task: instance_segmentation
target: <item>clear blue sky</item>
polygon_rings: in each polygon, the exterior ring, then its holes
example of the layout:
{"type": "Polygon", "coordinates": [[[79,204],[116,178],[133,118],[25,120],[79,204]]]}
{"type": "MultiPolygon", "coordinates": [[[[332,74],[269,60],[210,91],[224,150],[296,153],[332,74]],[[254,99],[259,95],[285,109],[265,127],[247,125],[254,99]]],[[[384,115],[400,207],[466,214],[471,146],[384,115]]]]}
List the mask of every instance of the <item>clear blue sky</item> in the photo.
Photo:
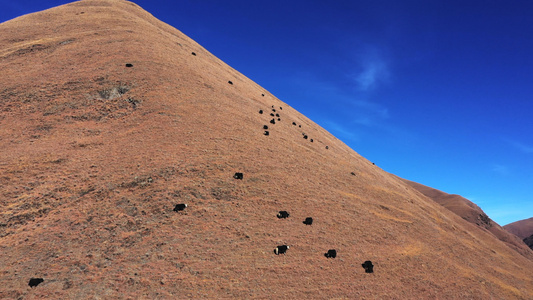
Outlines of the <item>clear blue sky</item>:
{"type": "MultiPolygon", "coordinates": [[[[356,151],[388,172],[454,194],[459,194],[475,202],[492,218],[501,225],[518,220],[533,217],[533,1],[527,0],[421,0],[417,1],[341,0],[333,1],[223,0],[133,0],[161,20],[177,28],[218,57],[332,133],[356,151]]],[[[0,21],[66,3],[71,1],[0,0],[0,21]]]]}

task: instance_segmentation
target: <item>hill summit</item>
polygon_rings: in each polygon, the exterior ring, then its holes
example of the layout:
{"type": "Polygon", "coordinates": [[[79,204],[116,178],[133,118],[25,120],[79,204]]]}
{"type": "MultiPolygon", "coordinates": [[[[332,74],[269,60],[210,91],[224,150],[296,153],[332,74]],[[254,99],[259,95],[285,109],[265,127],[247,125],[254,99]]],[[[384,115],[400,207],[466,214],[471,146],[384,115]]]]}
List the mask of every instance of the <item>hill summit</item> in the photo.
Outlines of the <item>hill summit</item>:
{"type": "Polygon", "coordinates": [[[244,298],[458,299],[533,299],[533,269],[532,252],[519,253],[487,231],[465,220],[411,187],[404,181],[380,169],[300,113],[208,52],[181,32],[160,21],[130,1],[115,0],[84,0],[0,23],[0,185],[0,254],[0,298],[17,299],[214,298],[244,298]]]}

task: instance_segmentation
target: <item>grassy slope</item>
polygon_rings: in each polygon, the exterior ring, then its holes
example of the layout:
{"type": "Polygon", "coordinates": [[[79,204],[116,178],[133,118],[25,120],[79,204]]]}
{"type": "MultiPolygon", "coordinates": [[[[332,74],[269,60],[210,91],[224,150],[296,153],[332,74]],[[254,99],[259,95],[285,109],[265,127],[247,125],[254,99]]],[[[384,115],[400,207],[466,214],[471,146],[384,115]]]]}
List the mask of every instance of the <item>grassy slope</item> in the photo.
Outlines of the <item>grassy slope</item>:
{"type": "Polygon", "coordinates": [[[533,298],[533,263],[490,235],[431,201],[395,177],[377,168],[317,125],[221,61],[186,36],[128,2],[87,0],[26,16],[1,24],[0,53],[1,89],[0,148],[4,155],[1,161],[0,228],[0,298],[124,298],[209,297],[270,298],[274,296],[322,298],[488,298],[533,298]],[[275,256],[272,251],[280,243],[292,246],[286,255],[275,256]],[[366,259],[375,262],[375,274],[365,274],[361,265],[366,259]],[[26,285],[30,277],[43,277],[46,281],[32,290],[26,285]],[[173,213],[173,205],[183,202],[190,204],[184,213],[173,213]],[[272,105],[282,120],[274,125],[269,124],[272,105]],[[338,251],[337,259],[326,259],[322,254],[332,247],[338,251]],[[288,220],[278,220],[275,216],[280,209],[292,213],[288,220]],[[301,224],[308,215],[316,219],[312,227],[301,224]],[[244,181],[232,179],[234,172],[244,172],[244,181]],[[269,125],[270,136],[263,135],[263,125],[269,125]],[[303,132],[315,141],[303,139],[303,132]]]}

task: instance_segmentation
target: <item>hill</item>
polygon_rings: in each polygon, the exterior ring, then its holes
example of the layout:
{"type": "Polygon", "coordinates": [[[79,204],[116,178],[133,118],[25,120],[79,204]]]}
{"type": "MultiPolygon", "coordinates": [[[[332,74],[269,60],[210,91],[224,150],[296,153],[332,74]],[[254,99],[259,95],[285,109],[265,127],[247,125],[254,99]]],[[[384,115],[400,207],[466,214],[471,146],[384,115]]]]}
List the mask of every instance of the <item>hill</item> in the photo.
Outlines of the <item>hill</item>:
{"type": "Polygon", "coordinates": [[[505,225],[504,228],[505,229],[515,235],[523,239],[533,235],[533,218],[528,218],[530,219],[526,219],[518,221],[505,225]]]}
{"type": "Polygon", "coordinates": [[[425,196],[401,180],[376,167],[319,126],[223,62],[176,29],[164,24],[132,2],[115,0],[85,0],[20,17],[0,25],[0,149],[3,155],[0,161],[0,253],[0,298],[16,299],[135,298],[285,298],[462,299],[533,299],[533,263],[531,252],[522,255],[489,232],[470,223],[425,196]],[[286,254],[274,255],[275,246],[290,245],[286,254]],[[361,264],[372,260],[374,273],[366,273],[361,264]],[[286,220],[275,217],[281,209],[291,213],[286,220]],[[337,251],[336,259],[323,256],[330,248],[337,251]],[[180,202],[188,205],[183,211],[173,211],[180,202]],[[313,225],[302,224],[306,217],[313,217],[313,225]],[[242,173],[242,179],[234,178],[235,173],[242,173]]]}
{"type": "Polygon", "coordinates": [[[531,253],[530,249],[526,246],[522,240],[511,234],[485,214],[485,212],[477,205],[465,198],[459,195],[448,194],[439,190],[411,181],[405,179],[401,179],[406,183],[428,197],[456,214],[465,220],[475,225],[484,230],[486,230],[502,241],[506,243],[512,248],[521,253],[527,257],[530,257],[531,253]]]}
{"type": "Polygon", "coordinates": [[[503,228],[522,239],[523,239],[524,243],[529,246],[529,248],[533,249],[533,218],[529,218],[531,219],[527,219],[518,221],[505,225],[503,228]]]}

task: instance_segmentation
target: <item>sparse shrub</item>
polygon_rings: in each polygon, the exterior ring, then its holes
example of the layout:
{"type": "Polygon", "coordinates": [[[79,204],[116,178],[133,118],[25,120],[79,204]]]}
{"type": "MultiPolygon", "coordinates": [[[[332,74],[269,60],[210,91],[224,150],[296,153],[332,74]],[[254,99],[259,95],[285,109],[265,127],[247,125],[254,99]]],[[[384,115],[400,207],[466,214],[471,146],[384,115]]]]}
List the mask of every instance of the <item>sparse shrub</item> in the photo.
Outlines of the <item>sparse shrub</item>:
{"type": "Polygon", "coordinates": [[[141,101],[133,98],[127,98],[126,101],[131,104],[133,108],[136,108],[139,103],[141,103],[141,101]]]}
{"type": "Polygon", "coordinates": [[[130,89],[131,88],[125,85],[119,85],[117,88],[117,92],[121,95],[122,95],[129,91],[130,89]]]}
{"type": "Polygon", "coordinates": [[[104,89],[106,90],[102,90],[98,91],[98,93],[100,97],[100,98],[105,99],[110,99],[112,92],[112,90],[110,89],[104,89]]]}
{"type": "Polygon", "coordinates": [[[131,88],[129,86],[122,84],[117,85],[117,86],[110,88],[98,91],[98,93],[101,99],[110,100],[117,98],[123,95],[128,92],[131,88]]]}

